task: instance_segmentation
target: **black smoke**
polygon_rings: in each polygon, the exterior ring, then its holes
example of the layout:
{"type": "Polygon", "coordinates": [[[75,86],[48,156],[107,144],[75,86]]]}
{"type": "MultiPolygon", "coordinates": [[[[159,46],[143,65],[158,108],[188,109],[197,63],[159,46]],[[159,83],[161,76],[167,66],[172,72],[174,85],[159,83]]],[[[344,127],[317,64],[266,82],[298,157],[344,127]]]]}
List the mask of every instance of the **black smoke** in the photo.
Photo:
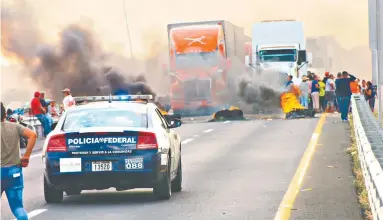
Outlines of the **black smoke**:
{"type": "Polygon", "coordinates": [[[129,76],[126,72],[132,73],[128,70],[122,70],[117,67],[111,67],[107,64],[108,56],[112,53],[103,51],[99,46],[100,45],[90,29],[85,26],[78,24],[69,25],[59,33],[59,41],[57,45],[46,44],[42,39],[38,29],[34,26],[32,11],[24,1],[18,1],[15,4],[2,6],[1,22],[2,32],[2,48],[6,55],[16,56],[26,68],[25,77],[30,78],[36,83],[41,90],[45,90],[53,99],[62,99],[62,94],[61,90],[65,88],[70,88],[73,95],[77,96],[113,94],[121,90],[129,92],[131,94],[155,94],[148,84],[144,74],[136,76],[129,76]]]}

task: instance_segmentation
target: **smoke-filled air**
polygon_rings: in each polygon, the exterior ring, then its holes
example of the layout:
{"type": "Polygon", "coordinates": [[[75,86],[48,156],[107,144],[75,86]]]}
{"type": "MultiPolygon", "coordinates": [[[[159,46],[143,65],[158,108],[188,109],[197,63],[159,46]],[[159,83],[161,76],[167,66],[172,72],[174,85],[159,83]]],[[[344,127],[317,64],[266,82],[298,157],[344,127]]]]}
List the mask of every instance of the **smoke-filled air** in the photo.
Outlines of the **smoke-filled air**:
{"type": "MultiPolygon", "coordinates": [[[[78,24],[69,25],[59,33],[59,43],[55,45],[50,45],[41,40],[39,30],[35,28],[32,19],[33,15],[25,2],[18,3],[11,6],[3,6],[1,15],[2,47],[3,54],[11,56],[17,59],[24,65],[23,74],[28,75],[23,77],[30,78],[37,87],[43,89],[54,99],[61,99],[62,95],[61,90],[65,88],[70,88],[72,92],[78,96],[85,95],[91,95],[115,93],[118,90],[128,91],[131,93],[137,93],[156,94],[146,83],[145,76],[140,75],[128,77],[118,66],[113,67],[108,65],[108,61],[110,54],[102,49],[91,30],[85,26],[78,24]]],[[[20,87],[21,85],[14,84],[15,86],[20,87]]]]}
{"type": "MultiPolygon", "coordinates": [[[[348,50],[343,49],[334,38],[336,34],[320,26],[321,31],[311,29],[318,26],[311,18],[320,16],[299,15],[297,11],[281,15],[282,11],[270,9],[270,4],[263,1],[250,1],[243,5],[244,12],[240,9],[236,12],[222,5],[222,10],[207,9],[213,7],[213,1],[206,6],[205,11],[188,10],[184,12],[177,10],[170,10],[170,7],[179,8],[183,4],[169,1],[151,3],[155,11],[134,1],[127,1],[128,14],[126,19],[133,24],[129,36],[126,35],[124,13],[120,5],[115,2],[103,1],[89,9],[89,17],[83,19],[81,10],[88,10],[84,3],[70,0],[53,2],[46,4],[41,1],[18,0],[20,1],[8,1],[2,4],[1,22],[2,40],[2,55],[10,60],[15,60],[22,67],[2,67],[2,99],[5,103],[15,100],[28,101],[32,95],[34,90],[45,90],[49,98],[61,100],[62,96],[61,90],[69,87],[75,96],[88,95],[103,95],[123,91],[131,93],[160,94],[169,94],[171,83],[168,78],[163,76],[163,65],[167,65],[168,48],[166,24],[177,22],[181,19],[193,21],[200,21],[216,19],[226,19],[245,29],[245,34],[251,36],[250,31],[253,24],[270,18],[279,19],[291,18],[301,20],[306,24],[305,29],[309,31],[308,37],[322,33],[327,36],[326,42],[334,41],[337,48],[341,48],[339,54],[350,54],[348,50]],[[60,9],[52,20],[60,20],[63,25],[57,32],[58,39],[52,40],[47,33],[51,33],[50,27],[58,27],[46,21],[55,9],[60,9]],[[128,40],[131,36],[133,52],[136,56],[138,51],[144,51],[141,56],[129,57],[123,51],[129,46],[128,40]],[[114,36],[121,45],[111,47],[105,47],[105,36],[114,36]],[[95,30],[96,21],[110,28],[106,31],[95,30]],[[250,8],[248,4],[257,5],[255,13],[246,14],[250,8]],[[76,14],[82,22],[69,18],[64,22],[66,18],[76,14]],[[37,26],[40,20],[49,25],[37,26]],[[112,10],[107,13],[99,13],[106,8],[112,10]],[[168,10],[159,10],[168,7],[168,10]],[[267,15],[262,11],[267,11],[267,15]],[[251,16],[256,13],[256,17],[251,16]]],[[[252,109],[256,106],[272,109],[279,106],[281,91],[286,80],[284,75],[273,73],[269,75],[259,76],[248,75],[243,61],[232,60],[233,67],[230,72],[230,81],[229,92],[232,96],[227,101],[246,110],[245,105],[252,109]]],[[[355,59],[335,59],[343,56],[332,55],[333,59],[332,69],[347,67],[340,60],[350,61],[355,59]]],[[[349,48],[359,46],[359,44],[347,42],[349,48]]],[[[305,8],[321,8],[307,5],[299,0],[305,8]]],[[[320,46],[315,46],[308,45],[309,50],[320,46]]],[[[341,7],[334,3],[332,7],[341,7]]],[[[186,65],[193,66],[192,61],[186,65]]],[[[282,10],[287,13],[291,10],[282,10]]],[[[342,32],[344,36],[350,37],[342,32]]]]}

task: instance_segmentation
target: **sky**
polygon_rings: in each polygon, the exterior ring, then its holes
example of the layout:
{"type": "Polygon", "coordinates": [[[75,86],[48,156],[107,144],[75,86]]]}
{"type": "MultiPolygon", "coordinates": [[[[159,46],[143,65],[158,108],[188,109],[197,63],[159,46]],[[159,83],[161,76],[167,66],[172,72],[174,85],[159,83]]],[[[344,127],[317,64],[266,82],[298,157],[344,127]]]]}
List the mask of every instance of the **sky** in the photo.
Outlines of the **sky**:
{"type": "Polygon", "coordinates": [[[40,29],[44,30],[48,39],[55,39],[58,31],[69,23],[86,22],[92,25],[96,33],[102,40],[104,46],[128,56],[130,50],[128,40],[126,21],[128,22],[130,33],[133,53],[137,56],[141,56],[150,53],[148,47],[144,45],[143,39],[147,40],[149,36],[153,41],[164,40],[166,36],[166,24],[174,22],[209,20],[213,19],[226,20],[245,28],[245,32],[250,36],[252,24],[264,20],[275,19],[296,19],[304,22],[306,36],[312,36],[333,35],[345,48],[349,49],[360,46],[368,46],[368,6],[366,0],[257,0],[163,0],[125,0],[127,19],[125,19],[123,0],[30,0],[36,13],[36,22],[40,29]]]}

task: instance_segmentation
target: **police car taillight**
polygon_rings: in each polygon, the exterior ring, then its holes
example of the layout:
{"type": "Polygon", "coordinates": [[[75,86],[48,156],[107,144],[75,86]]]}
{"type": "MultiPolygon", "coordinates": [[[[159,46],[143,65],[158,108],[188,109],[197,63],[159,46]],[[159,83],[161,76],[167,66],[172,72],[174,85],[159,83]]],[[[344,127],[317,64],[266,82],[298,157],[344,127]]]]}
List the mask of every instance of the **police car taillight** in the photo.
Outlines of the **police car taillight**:
{"type": "Polygon", "coordinates": [[[58,134],[60,135],[55,135],[51,137],[50,138],[48,142],[47,151],[48,152],[66,152],[67,150],[65,135],[63,134],[58,134]]]}
{"type": "Polygon", "coordinates": [[[157,149],[158,147],[157,139],[155,134],[150,132],[139,132],[139,134],[137,144],[137,149],[157,149]]]}

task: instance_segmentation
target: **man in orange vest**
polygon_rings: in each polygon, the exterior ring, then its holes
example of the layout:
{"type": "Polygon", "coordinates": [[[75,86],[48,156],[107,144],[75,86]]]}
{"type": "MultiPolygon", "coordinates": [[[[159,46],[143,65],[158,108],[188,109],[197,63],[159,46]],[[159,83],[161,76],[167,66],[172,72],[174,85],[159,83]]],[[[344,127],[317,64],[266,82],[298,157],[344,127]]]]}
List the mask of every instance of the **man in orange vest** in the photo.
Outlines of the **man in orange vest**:
{"type": "Polygon", "coordinates": [[[359,80],[357,79],[354,81],[350,81],[350,86],[352,94],[360,94],[359,80]]]}

